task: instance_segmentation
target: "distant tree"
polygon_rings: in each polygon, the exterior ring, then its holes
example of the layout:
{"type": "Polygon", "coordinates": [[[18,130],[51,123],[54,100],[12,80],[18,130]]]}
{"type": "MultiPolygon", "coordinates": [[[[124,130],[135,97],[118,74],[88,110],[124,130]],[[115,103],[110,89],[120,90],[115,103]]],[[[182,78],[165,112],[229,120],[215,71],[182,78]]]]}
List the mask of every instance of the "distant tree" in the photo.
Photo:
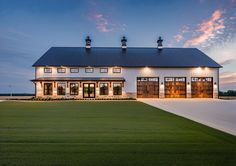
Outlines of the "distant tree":
{"type": "Polygon", "coordinates": [[[229,90],[225,92],[220,91],[219,94],[221,96],[236,96],[236,90],[229,90]]]}
{"type": "Polygon", "coordinates": [[[234,90],[228,90],[227,92],[228,96],[236,96],[236,91],[234,90]]]}

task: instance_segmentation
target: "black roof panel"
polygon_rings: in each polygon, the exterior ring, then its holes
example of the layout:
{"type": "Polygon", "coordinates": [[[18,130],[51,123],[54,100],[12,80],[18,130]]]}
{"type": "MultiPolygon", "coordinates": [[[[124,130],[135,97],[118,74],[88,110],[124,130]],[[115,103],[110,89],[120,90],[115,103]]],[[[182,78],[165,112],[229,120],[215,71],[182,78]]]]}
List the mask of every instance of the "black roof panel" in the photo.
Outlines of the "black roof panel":
{"type": "Polygon", "coordinates": [[[52,47],[41,57],[33,64],[34,67],[41,66],[82,66],[80,67],[91,66],[95,67],[102,66],[109,66],[132,67],[142,67],[146,66],[151,67],[208,67],[218,68],[221,66],[205,54],[199,50],[195,48],[163,48],[161,51],[156,48],[147,48],[131,47],[124,50],[119,47],[92,47],[89,49],[82,47],[52,47]]]}

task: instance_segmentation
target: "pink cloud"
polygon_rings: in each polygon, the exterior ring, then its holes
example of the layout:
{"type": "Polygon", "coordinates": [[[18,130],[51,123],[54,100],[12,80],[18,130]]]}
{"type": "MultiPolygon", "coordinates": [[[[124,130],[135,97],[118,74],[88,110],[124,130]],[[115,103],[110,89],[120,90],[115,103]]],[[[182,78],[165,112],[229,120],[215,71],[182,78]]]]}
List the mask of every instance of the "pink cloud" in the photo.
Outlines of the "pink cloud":
{"type": "Polygon", "coordinates": [[[222,86],[233,85],[234,84],[235,86],[236,82],[236,72],[224,72],[220,74],[220,83],[222,86]]]}
{"type": "Polygon", "coordinates": [[[231,20],[235,20],[236,18],[236,16],[232,16],[228,18],[231,20]]]}
{"type": "Polygon", "coordinates": [[[178,34],[174,36],[175,40],[178,42],[179,42],[183,39],[183,35],[182,34],[178,34]]]}
{"type": "Polygon", "coordinates": [[[226,59],[219,61],[219,64],[223,66],[223,65],[227,65],[230,64],[235,61],[235,58],[228,58],[230,59],[226,59]]]}
{"type": "Polygon", "coordinates": [[[122,23],[124,24],[118,23],[120,22],[115,22],[110,19],[108,19],[108,17],[101,13],[94,13],[96,14],[91,14],[89,17],[90,21],[94,22],[96,26],[96,29],[101,32],[108,33],[106,32],[116,31],[120,30],[125,31],[126,27],[126,24],[122,23]]]}
{"type": "Polygon", "coordinates": [[[94,15],[94,19],[96,22],[96,28],[101,32],[109,32],[113,30],[110,26],[110,25],[109,21],[105,18],[103,14],[98,13],[94,15]]]}
{"type": "Polygon", "coordinates": [[[217,10],[213,12],[212,16],[208,20],[204,21],[198,25],[198,27],[197,31],[199,34],[199,35],[185,42],[184,47],[194,46],[202,44],[208,40],[215,37],[215,35],[225,28],[224,21],[221,17],[222,17],[222,11],[218,10],[217,10]]]}
{"type": "Polygon", "coordinates": [[[178,42],[179,42],[184,39],[184,34],[188,32],[189,32],[189,27],[187,26],[183,26],[179,33],[178,34],[174,36],[175,41],[178,42]]]}

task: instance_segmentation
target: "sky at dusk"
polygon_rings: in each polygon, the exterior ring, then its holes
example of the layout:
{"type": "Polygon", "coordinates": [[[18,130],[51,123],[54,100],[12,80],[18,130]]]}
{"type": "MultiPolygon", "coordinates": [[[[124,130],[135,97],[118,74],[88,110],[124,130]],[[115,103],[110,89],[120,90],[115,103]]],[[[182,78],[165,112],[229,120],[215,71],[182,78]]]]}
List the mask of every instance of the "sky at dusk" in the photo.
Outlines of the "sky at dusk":
{"type": "Polygon", "coordinates": [[[84,40],[87,35],[90,35],[92,39],[92,46],[116,46],[120,47],[120,39],[124,34],[128,40],[128,47],[156,47],[156,41],[159,35],[164,39],[164,47],[196,47],[205,53],[223,66],[220,72],[220,90],[236,89],[236,0],[0,0],[0,93],[12,92],[17,93],[23,92],[28,93],[34,93],[34,84],[28,80],[34,79],[34,69],[31,65],[52,46],[84,46],[84,40]]]}

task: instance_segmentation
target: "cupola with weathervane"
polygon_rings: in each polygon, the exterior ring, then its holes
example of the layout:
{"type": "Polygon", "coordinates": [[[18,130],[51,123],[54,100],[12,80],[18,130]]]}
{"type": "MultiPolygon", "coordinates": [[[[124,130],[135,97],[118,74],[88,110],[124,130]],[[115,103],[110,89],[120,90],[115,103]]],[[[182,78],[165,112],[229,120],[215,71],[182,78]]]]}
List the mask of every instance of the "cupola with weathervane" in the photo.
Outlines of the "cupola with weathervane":
{"type": "Polygon", "coordinates": [[[161,37],[160,35],[157,41],[157,47],[160,51],[163,47],[163,43],[162,45],[163,39],[161,37]]]}
{"type": "Polygon", "coordinates": [[[91,48],[91,40],[89,36],[87,36],[85,40],[86,44],[85,48],[86,46],[86,50],[87,49],[91,48]]]}
{"type": "Polygon", "coordinates": [[[121,45],[122,49],[126,49],[127,47],[127,43],[126,45],[127,40],[125,36],[123,36],[121,40],[121,45]]]}

